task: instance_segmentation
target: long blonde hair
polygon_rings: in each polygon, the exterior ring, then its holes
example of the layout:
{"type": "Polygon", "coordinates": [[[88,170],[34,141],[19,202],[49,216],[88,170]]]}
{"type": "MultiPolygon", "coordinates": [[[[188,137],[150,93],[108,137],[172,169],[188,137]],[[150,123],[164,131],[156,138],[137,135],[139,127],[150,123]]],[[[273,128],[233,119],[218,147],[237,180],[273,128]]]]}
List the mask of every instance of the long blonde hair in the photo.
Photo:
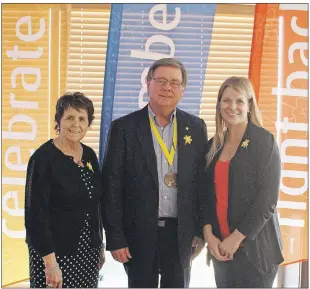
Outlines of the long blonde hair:
{"type": "Polygon", "coordinates": [[[243,95],[247,98],[249,107],[249,120],[259,127],[262,127],[262,117],[257,104],[254,90],[252,85],[249,79],[244,77],[238,77],[234,76],[225,80],[221,86],[218,93],[216,108],[216,114],[215,118],[216,122],[216,132],[213,141],[212,145],[206,157],[207,161],[207,166],[209,166],[218,150],[224,145],[224,138],[226,130],[226,126],[220,112],[220,102],[223,94],[226,88],[231,87],[239,93],[243,95]]]}

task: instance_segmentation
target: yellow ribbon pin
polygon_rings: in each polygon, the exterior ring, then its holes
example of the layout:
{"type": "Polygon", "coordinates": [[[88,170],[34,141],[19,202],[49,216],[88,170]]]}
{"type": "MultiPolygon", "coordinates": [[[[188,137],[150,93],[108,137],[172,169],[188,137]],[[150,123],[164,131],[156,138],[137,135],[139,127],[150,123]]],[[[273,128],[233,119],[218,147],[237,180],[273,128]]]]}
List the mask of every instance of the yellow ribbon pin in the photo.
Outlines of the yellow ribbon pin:
{"type": "Polygon", "coordinates": [[[245,139],[247,140],[243,141],[241,147],[246,148],[247,148],[250,141],[249,139],[245,139]]]}
{"type": "Polygon", "coordinates": [[[185,135],[184,138],[185,142],[185,146],[187,144],[191,144],[192,140],[191,136],[185,135]]]}
{"type": "Polygon", "coordinates": [[[89,170],[93,171],[94,173],[92,166],[90,162],[86,162],[88,163],[86,164],[89,170]]]}

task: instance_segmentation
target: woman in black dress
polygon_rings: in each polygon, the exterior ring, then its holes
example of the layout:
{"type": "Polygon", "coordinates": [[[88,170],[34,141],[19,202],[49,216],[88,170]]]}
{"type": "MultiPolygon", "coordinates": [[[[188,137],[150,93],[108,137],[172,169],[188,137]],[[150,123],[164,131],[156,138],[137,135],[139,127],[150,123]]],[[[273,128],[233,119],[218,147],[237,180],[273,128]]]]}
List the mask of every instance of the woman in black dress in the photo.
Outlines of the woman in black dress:
{"type": "Polygon", "coordinates": [[[102,241],[102,234],[103,230],[100,212],[100,207],[102,192],[98,162],[95,152],[89,147],[80,143],[94,118],[94,110],[92,102],[81,93],[76,92],[72,94],[65,94],[57,101],[55,119],[58,137],[48,141],[38,148],[29,160],[27,174],[25,204],[25,217],[26,239],[29,249],[30,286],[35,288],[50,287],[58,288],[65,287],[73,288],[98,287],[99,271],[104,262],[104,245],[102,241]]]}

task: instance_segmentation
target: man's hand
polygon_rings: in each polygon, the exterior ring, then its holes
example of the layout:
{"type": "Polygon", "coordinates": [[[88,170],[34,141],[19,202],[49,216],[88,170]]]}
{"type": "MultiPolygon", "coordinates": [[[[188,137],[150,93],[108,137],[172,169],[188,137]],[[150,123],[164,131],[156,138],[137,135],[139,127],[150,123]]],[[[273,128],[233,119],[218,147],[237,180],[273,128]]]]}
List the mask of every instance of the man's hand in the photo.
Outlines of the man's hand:
{"type": "Polygon", "coordinates": [[[217,260],[222,261],[228,261],[229,259],[228,257],[222,256],[219,250],[219,246],[221,243],[221,241],[213,235],[209,234],[208,239],[207,241],[209,250],[212,256],[216,258],[217,260]]]}
{"type": "Polygon", "coordinates": [[[246,237],[237,230],[236,229],[233,233],[223,240],[223,241],[219,246],[219,248],[220,254],[230,259],[231,260],[233,260],[233,256],[234,254],[238,249],[242,240],[246,238],[246,237]]]}
{"type": "Polygon", "coordinates": [[[194,260],[200,253],[204,247],[205,241],[202,239],[198,237],[194,236],[193,240],[192,241],[192,251],[191,260],[194,260]]]}
{"type": "Polygon", "coordinates": [[[130,253],[128,247],[120,249],[112,251],[111,252],[111,253],[114,259],[119,262],[124,263],[128,262],[130,258],[131,259],[132,258],[130,253]]]}

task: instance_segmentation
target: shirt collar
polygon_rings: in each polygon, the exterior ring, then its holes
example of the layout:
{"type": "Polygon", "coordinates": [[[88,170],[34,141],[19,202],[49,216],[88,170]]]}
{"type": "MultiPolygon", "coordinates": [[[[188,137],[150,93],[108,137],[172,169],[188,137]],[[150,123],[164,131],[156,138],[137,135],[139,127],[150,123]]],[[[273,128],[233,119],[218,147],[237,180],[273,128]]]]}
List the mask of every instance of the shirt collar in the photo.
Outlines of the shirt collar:
{"type": "MultiPolygon", "coordinates": [[[[152,110],[149,104],[148,105],[148,111],[151,115],[157,125],[160,126],[157,121],[157,117],[156,116],[152,110]]],[[[176,108],[172,113],[170,117],[169,124],[171,124],[172,123],[174,118],[176,114],[176,108]]]]}

